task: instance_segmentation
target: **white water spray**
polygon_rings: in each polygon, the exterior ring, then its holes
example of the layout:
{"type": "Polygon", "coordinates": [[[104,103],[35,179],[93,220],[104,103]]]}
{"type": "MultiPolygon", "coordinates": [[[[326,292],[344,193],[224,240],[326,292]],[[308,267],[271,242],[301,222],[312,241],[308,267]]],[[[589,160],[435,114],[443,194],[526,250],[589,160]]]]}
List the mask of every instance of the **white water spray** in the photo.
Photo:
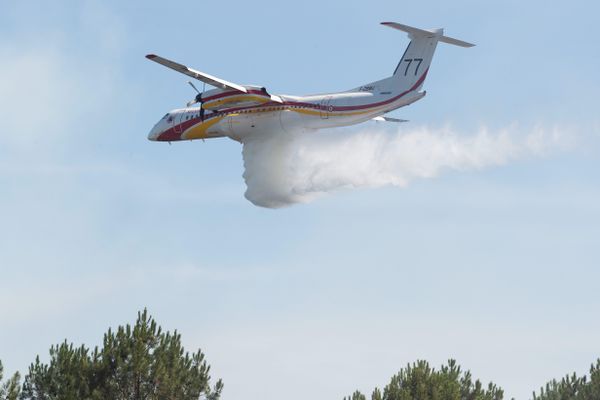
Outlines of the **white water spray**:
{"type": "Polygon", "coordinates": [[[343,130],[318,131],[313,133],[302,132],[294,133],[276,132],[265,134],[256,134],[243,141],[243,155],[245,170],[243,175],[247,185],[246,198],[256,205],[271,208],[277,208],[311,201],[324,194],[344,189],[366,187],[374,188],[388,185],[404,187],[414,179],[436,177],[441,171],[449,169],[458,170],[480,169],[485,167],[502,165],[512,160],[545,154],[549,151],[565,145],[565,136],[559,128],[545,129],[538,126],[525,133],[513,126],[495,132],[483,127],[473,134],[463,135],[448,127],[435,129],[420,127],[392,131],[376,128],[357,131],[343,130]]]}

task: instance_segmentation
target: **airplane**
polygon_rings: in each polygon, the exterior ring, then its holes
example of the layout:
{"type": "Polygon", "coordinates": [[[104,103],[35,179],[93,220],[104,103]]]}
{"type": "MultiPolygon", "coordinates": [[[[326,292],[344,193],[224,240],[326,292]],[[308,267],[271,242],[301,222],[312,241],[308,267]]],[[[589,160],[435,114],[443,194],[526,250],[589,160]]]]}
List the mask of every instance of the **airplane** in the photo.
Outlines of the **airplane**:
{"type": "Polygon", "coordinates": [[[216,88],[200,93],[192,82],[188,82],[198,94],[183,108],[170,111],[153,127],[148,136],[149,140],[166,142],[226,137],[241,142],[250,135],[276,130],[286,132],[302,130],[314,130],[353,125],[370,120],[394,122],[406,122],[402,120],[385,116],[389,112],[413,103],[423,98],[427,94],[422,89],[438,42],[464,47],[473,47],[473,44],[445,36],[443,29],[425,30],[393,22],[381,22],[382,25],[408,33],[410,41],[392,76],[342,92],[300,96],[271,94],[265,87],[236,84],[196,70],[154,54],[148,54],[146,58],[205,83],[216,88]]]}

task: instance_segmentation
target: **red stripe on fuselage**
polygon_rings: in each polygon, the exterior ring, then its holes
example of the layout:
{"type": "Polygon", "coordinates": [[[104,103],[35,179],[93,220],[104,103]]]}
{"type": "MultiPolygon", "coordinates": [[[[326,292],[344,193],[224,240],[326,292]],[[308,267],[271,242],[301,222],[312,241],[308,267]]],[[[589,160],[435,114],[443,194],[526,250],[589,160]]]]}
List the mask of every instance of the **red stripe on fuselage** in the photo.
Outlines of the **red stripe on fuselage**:
{"type": "MultiPolygon", "coordinates": [[[[230,113],[267,107],[280,106],[300,106],[315,109],[320,109],[320,104],[299,102],[289,101],[282,103],[270,102],[258,105],[227,109],[211,114],[205,115],[203,121],[230,113]]],[[[414,85],[409,89],[392,98],[379,102],[353,106],[333,106],[331,111],[348,111],[366,109],[378,107],[395,102],[407,94],[415,90],[422,85],[428,73],[429,67],[414,85]]],[[[175,133],[175,126],[170,128],[159,135],[157,141],[174,141],[181,140],[181,135],[185,130],[199,122],[201,118],[194,118],[184,122],[179,125],[179,133],[175,133]]],[[[202,100],[205,101],[219,97],[225,97],[234,94],[238,94],[242,92],[229,91],[202,100]]],[[[248,92],[254,94],[265,94],[261,91],[254,90],[248,92]]]]}
{"type": "Polygon", "coordinates": [[[205,98],[202,98],[202,102],[205,102],[214,100],[229,96],[238,95],[250,94],[259,95],[270,98],[270,97],[260,90],[248,90],[248,92],[246,93],[239,91],[231,91],[219,93],[205,98]]]}
{"type": "MultiPolygon", "coordinates": [[[[332,106],[331,111],[347,111],[364,109],[373,108],[392,103],[398,100],[407,94],[415,90],[422,85],[428,73],[429,67],[414,85],[409,89],[392,98],[380,102],[351,106],[332,106]]],[[[311,108],[320,109],[320,104],[316,103],[310,103],[290,101],[287,101],[282,104],[280,103],[271,102],[258,105],[225,109],[221,112],[235,112],[245,110],[279,105],[290,106],[301,106],[311,108]]]]}

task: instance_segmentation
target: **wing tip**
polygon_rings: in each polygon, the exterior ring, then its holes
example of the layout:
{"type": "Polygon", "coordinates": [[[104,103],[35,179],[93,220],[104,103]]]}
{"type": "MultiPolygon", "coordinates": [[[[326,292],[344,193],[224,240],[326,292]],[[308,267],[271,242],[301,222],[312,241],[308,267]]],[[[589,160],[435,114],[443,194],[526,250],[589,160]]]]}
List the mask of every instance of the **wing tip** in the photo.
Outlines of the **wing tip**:
{"type": "Polygon", "coordinates": [[[148,54],[144,57],[150,60],[152,60],[158,56],[154,54],[148,54]]]}

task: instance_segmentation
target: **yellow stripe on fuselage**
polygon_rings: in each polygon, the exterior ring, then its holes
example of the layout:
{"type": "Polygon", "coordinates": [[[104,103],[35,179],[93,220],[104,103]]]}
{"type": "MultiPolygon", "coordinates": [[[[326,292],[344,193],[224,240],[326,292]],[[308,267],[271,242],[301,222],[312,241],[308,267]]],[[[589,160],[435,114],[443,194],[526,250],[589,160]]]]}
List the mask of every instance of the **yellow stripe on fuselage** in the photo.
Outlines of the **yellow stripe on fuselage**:
{"type": "MultiPolygon", "coordinates": [[[[248,110],[252,113],[264,113],[281,111],[286,110],[296,112],[302,114],[316,116],[327,115],[328,117],[351,116],[371,113],[385,107],[386,106],[378,106],[371,108],[358,111],[351,111],[331,112],[324,110],[318,110],[307,108],[298,108],[291,106],[276,106],[263,109],[259,108],[248,110]]],[[[182,140],[204,139],[208,138],[207,131],[209,128],[223,120],[227,116],[231,117],[239,115],[239,111],[212,118],[207,121],[197,123],[184,131],[181,136],[182,140]]],[[[268,101],[261,97],[255,96],[262,101],[268,101]]]]}
{"type": "Polygon", "coordinates": [[[202,107],[205,109],[208,109],[220,106],[224,104],[235,103],[251,102],[255,102],[264,103],[270,101],[270,98],[265,97],[261,96],[251,95],[234,95],[236,96],[231,96],[203,103],[202,107]]]}
{"type": "Polygon", "coordinates": [[[185,130],[181,136],[182,139],[186,140],[199,139],[203,139],[208,138],[206,131],[211,127],[221,121],[224,117],[216,117],[204,122],[199,123],[185,130]]]}
{"type": "MultiPolygon", "coordinates": [[[[266,108],[251,108],[240,111],[241,110],[233,111],[236,115],[240,113],[262,113],[284,111],[291,111],[307,115],[318,116],[324,115],[331,116],[350,116],[366,114],[382,110],[389,106],[389,104],[382,105],[373,107],[356,111],[336,111],[338,112],[310,108],[303,106],[270,106],[266,108]]],[[[227,114],[230,115],[234,115],[234,114],[227,114]]]]}
{"type": "Polygon", "coordinates": [[[326,110],[301,109],[292,108],[289,110],[299,113],[308,115],[319,116],[323,115],[324,116],[334,117],[339,116],[351,116],[364,114],[371,113],[380,109],[386,108],[384,106],[375,107],[358,111],[348,111],[334,112],[330,112],[326,110]]]}

